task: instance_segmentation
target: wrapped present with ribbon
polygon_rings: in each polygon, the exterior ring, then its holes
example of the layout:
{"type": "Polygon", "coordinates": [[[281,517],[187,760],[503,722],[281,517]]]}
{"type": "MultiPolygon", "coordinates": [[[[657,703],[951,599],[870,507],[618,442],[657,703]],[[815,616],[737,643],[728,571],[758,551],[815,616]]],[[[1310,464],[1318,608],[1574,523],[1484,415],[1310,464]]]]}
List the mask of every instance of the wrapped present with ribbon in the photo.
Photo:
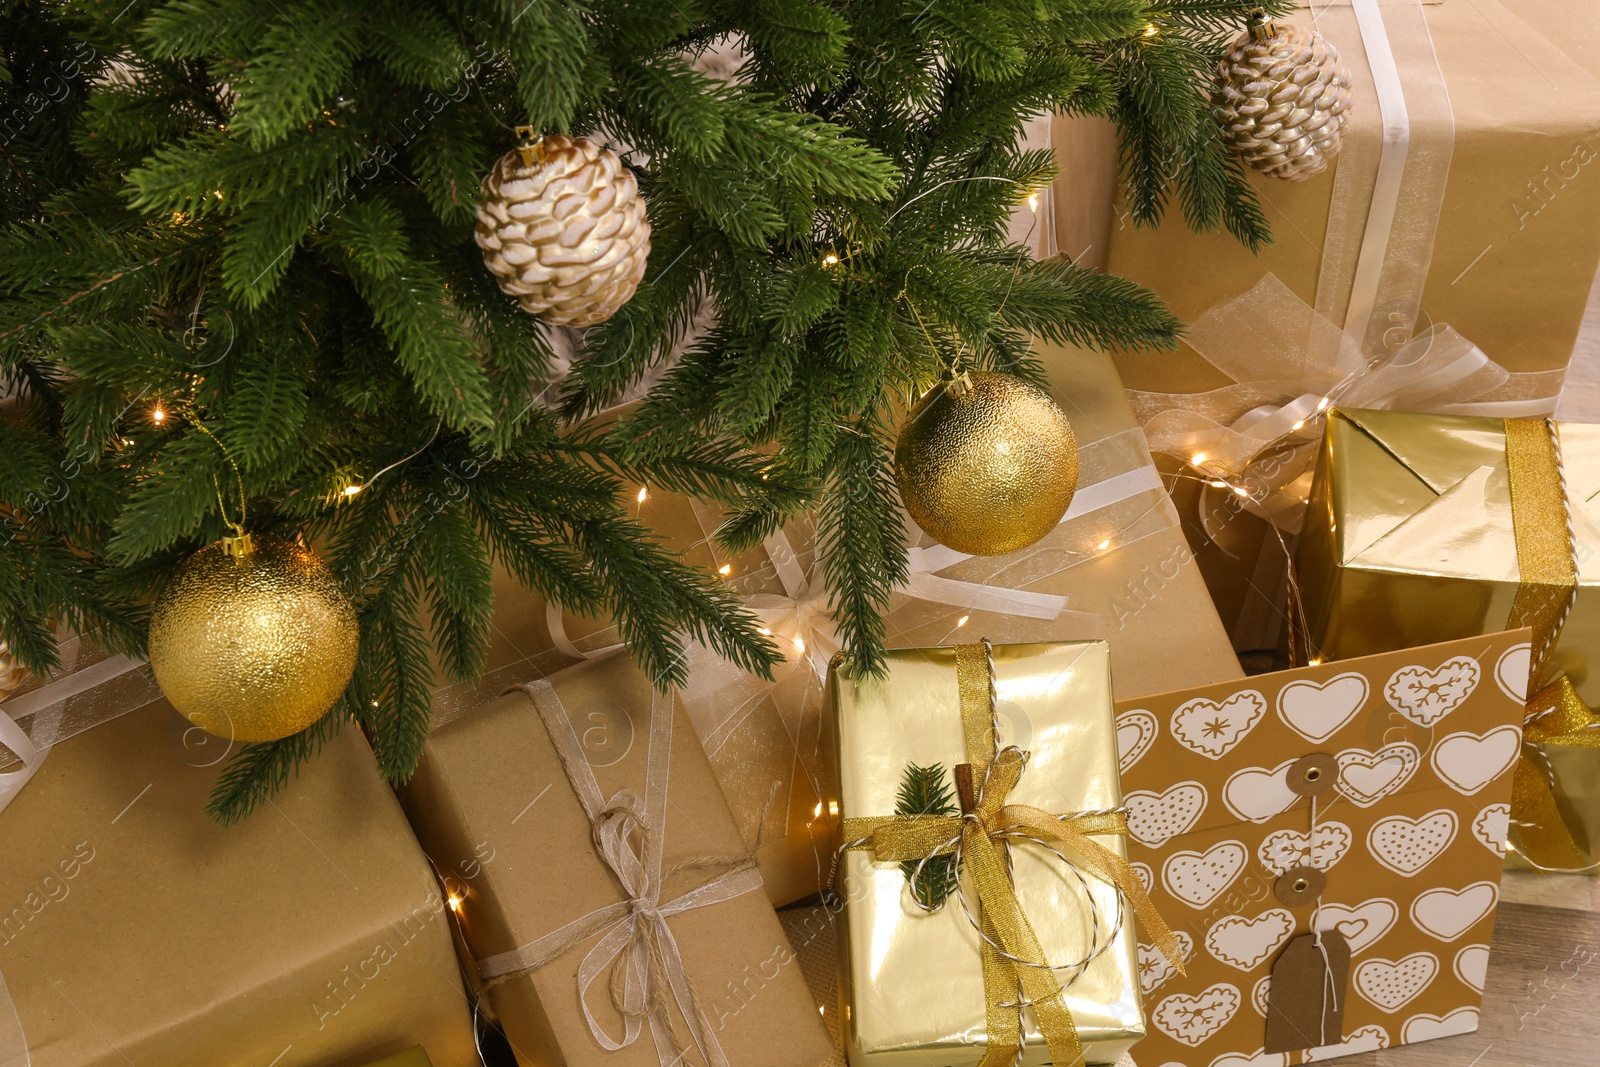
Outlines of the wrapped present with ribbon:
{"type": "MultiPolygon", "coordinates": [[[[1058,527],[1034,546],[999,557],[973,557],[948,549],[909,525],[909,580],[894,596],[885,620],[891,644],[939,645],[979,631],[1005,643],[1098,638],[1109,641],[1120,696],[1131,697],[1193,683],[1228,680],[1242,676],[1111,362],[1104,353],[1039,342],[1035,350],[1049,373],[1051,392],[1071,420],[1081,443],[1079,489],[1058,527]]],[[[681,497],[640,486],[630,492],[639,516],[694,564],[715,573],[742,594],[786,656],[771,682],[739,670],[703,647],[690,646],[689,681],[680,695],[729,803],[747,847],[755,851],[770,899],[780,906],[819,892],[830,867],[838,817],[830,728],[823,715],[826,665],[841,645],[817,552],[814,519],[803,515],[747,553],[730,554],[714,540],[722,516],[681,497]]],[[[491,671],[475,690],[444,690],[434,696],[440,716],[458,715],[489,702],[540,656],[568,657],[564,662],[607,656],[622,647],[615,627],[512,591],[497,606],[497,633],[521,633],[515,646],[491,653],[491,671]]]]}
{"type": "Polygon", "coordinates": [[[1600,695],[1600,427],[1532,419],[1502,419],[1338,409],[1329,414],[1305,529],[1296,559],[1298,656],[1315,663],[1527,626],[1534,635],[1523,656],[1503,659],[1493,682],[1526,702],[1522,755],[1516,768],[1511,823],[1516,850],[1529,865],[1552,870],[1592,869],[1600,856],[1600,717],[1593,712],[1600,695]]]}
{"type": "Polygon", "coordinates": [[[285,1067],[362,1063],[420,1044],[433,1067],[474,1067],[480,1062],[444,897],[365,741],[353,725],[339,735],[264,807],[234,827],[219,827],[203,811],[233,746],[192,726],[161,699],[146,665],[118,656],[106,657],[70,639],[63,647],[61,675],[35,680],[0,706],[0,742],[21,760],[0,758],[0,1065],[7,1067],[109,1067],[128,1064],[270,1064],[285,1067]]]}
{"type": "MultiPolygon", "coordinates": [[[[1254,253],[1225,232],[1193,233],[1175,211],[1159,228],[1135,226],[1120,203],[1111,209],[1102,262],[1110,271],[1155,289],[1179,318],[1193,322],[1271,274],[1373,356],[1393,354],[1436,323],[1448,323],[1513,375],[1487,398],[1491,401],[1544,401],[1549,411],[1574,350],[1600,259],[1600,232],[1590,222],[1600,210],[1600,64],[1587,44],[1600,34],[1600,8],[1585,3],[1553,6],[1544,0],[1305,0],[1282,22],[1317,30],[1337,49],[1353,83],[1342,149],[1330,169],[1298,183],[1247,171],[1275,239],[1254,253]]],[[[1177,354],[1118,352],[1118,367],[1131,389],[1197,394],[1227,382],[1202,354],[1187,350],[1177,354]]],[[[1065,160],[1061,181],[1076,189],[1080,170],[1115,172],[1115,146],[1098,153],[1078,151],[1065,160]]],[[[1253,336],[1245,331],[1234,339],[1239,350],[1252,348],[1253,336]]],[[[1068,239],[1062,248],[1076,256],[1081,247],[1068,239]]]]}
{"type": "Polygon", "coordinates": [[[623,652],[560,671],[438,726],[402,799],[413,826],[446,881],[473,977],[522,1064],[604,1065],[608,1067],[716,1067],[757,1062],[783,1067],[816,1067],[832,1048],[763,888],[754,856],[744,844],[677,696],[654,692],[646,677],[623,652]]]}
{"type": "MultiPolygon", "coordinates": [[[[1337,49],[1352,75],[1353,101],[1336,165],[1296,184],[1247,171],[1276,240],[1254,253],[1225,233],[1192,233],[1176,215],[1157,228],[1135,227],[1121,205],[1062,246],[1116,273],[1155,289],[1177,316],[1196,325],[1177,354],[1118,352],[1115,357],[1155,451],[1172,457],[1179,510],[1220,613],[1240,651],[1272,649],[1281,637],[1288,553],[1303,510],[1309,462],[1329,405],[1529,418],[1551,412],[1580,334],[1600,258],[1600,185],[1593,165],[1600,155],[1600,66],[1583,46],[1600,31],[1600,7],[1525,0],[1314,0],[1282,21],[1316,29],[1337,49]]],[[[1108,183],[1117,168],[1114,142],[1059,120],[1057,147],[1075,146],[1060,180],[1080,189],[1108,183]]]]}
{"type": "Polygon", "coordinates": [[[1104,642],[998,645],[982,644],[890,651],[884,677],[855,677],[836,667],[829,688],[837,713],[844,856],[836,891],[842,899],[840,952],[847,1054],[852,1065],[933,1062],[949,1067],[1113,1063],[1143,1034],[1135,915],[1146,938],[1183,958],[1126,857],[1108,648],[1104,642]]]}

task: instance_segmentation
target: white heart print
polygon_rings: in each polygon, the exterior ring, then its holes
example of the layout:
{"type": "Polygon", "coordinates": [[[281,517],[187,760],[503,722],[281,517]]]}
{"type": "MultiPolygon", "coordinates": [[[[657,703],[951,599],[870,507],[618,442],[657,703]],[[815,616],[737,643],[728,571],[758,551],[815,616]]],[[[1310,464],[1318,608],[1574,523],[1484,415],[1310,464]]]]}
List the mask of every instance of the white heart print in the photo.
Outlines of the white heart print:
{"type": "MultiPolygon", "coordinates": [[[[1175,966],[1156,945],[1142,943],[1138,945],[1139,978],[1142,992],[1148,994],[1163,984],[1178,972],[1175,966]]],[[[1172,933],[1179,944],[1182,960],[1187,960],[1193,951],[1193,938],[1182,930],[1172,933]]]]}
{"type": "Polygon", "coordinates": [[[1402,741],[1386,745],[1374,752],[1355,748],[1343,750],[1335,757],[1340,771],[1336,786],[1342,794],[1360,807],[1369,807],[1398,791],[1412,778],[1421,761],[1421,753],[1412,742],[1402,741]]]}
{"type": "Polygon", "coordinates": [[[1369,1024],[1356,1030],[1335,1045],[1323,1046],[1307,1050],[1304,1058],[1307,1063],[1329,1060],[1362,1052],[1373,1051],[1389,1048],[1390,1038],[1385,1028],[1374,1024],[1369,1024]]]}
{"type": "Polygon", "coordinates": [[[1145,863],[1136,861],[1130,864],[1146,893],[1150,892],[1154,885],[1153,873],[1150,867],[1145,863]]]}
{"type": "Polygon", "coordinates": [[[1287,771],[1297,761],[1292,757],[1270,770],[1259,767],[1250,767],[1234,772],[1226,781],[1223,792],[1224,805],[1236,816],[1251,822],[1264,822],[1281,813],[1301,798],[1287,786],[1287,771]]]}
{"type": "Polygon", "coordinates": [[[1451,809],[1439,809],[1415,819],[1398,815],[1378,820],[1369,831],[1367,841],[1369,851],[1380,864],[1403,876],[1412,876],[1425,867],[1444,851],[1455,838],[1458,828],[1457,818],[1451,809]]]}
{"type": "Polygon", "coordinates": [[[1385,1012],[1396,1012],[1420,994],[1431,984],[1439,969],[1438,958],[1431,953],[1417,952],[1396,961],[1384,959],[1371,959],[1359,964],[1354,971],[1355,987],[1362,997],[1385,1012]]]}
{"type": "Polygon", "coordinates": [[[1251,731],[1266,709],[1266,700],[1257,690],[1245,690],[1233,694],[1220,704],[1207,698],[1195,698],[1179,706],[1172,716],[1171,729],[1174,738],[1186,748],[1212,759],[1218,759],[1230,751],[1251,731]]]}
{"type": "Polygon", "coordinates": [[[1430,754],[1430,762],[1438,776],[1459,793],[1472,796],[1512,767],[1520,751],[1521,741],[1521,728],[1510,724],[1497,727],[1481,735],[1464,732],[1450,734],[1435,745],[1430,754]]]}
{"type": "Polygon", "coordinates": [[[1240,841],[1225,841],[1212,846],[1203,853],[1189,850],[1174,852],[1163,863],[1163,883],[1169,894],[1197,909],[1205,908],[1228,888],[1243,868],[1248,857],[1248,850],[1240,841]]]}
{"type": "Polygon", "coordinates": [[[1270,995],[1271,975],[1269,972],[1256,982],[1252,992],[1252,1003],[1257,1012],[1263,1016],[1267,1016],[1270,995]]]}
{"type": "Polygon", "coordinates": [[[1199,1045],[1232,1019],[1242,1001],[1237,987],[1227,983],[1218,983],[1210,986],[1198,995],[1174,994],[1163,999],[1151,1014],[1155,1025],[1174,1039],[1192,1047],[1199,1045]]]}
{"type": "Polygon", "coordinates": [[[1277,706],[1279,716],[1291,729],[1313,743],[1320,743],[1339,731],[1363,708],[1369,696],[1369,685],[1365,676],[1359,673],[1347,673],[1338,675],[1321,684],[1308,680],[1295,680],[1283,686],[1278,695],[1277,706]]]}
{"type": "Polygon", "coordinates": [[[1244,971],[1253,970],[1276,952],[1290,937],[1294,928],[1294,918],[1287,909],[1276,908],[1267,911],[1250,920],[1238,915],[1224,917],[1212,925],[1206,936],[1206,949],[1219,961],[1244,971]]]}
{"type": "Polygon", "coordinates": [[[1323,822],[1316,827],[1314,835],[1292,830],[1279,830],[1268,836],[1258,850],[1258,857],[1262,865],[1276,874],[1282,874],[1297,866],[1310,866],[1325,872],[1332,868],[1347,851],[1352,841],[1352,835],[1348,826],[1339,822],[1323,822]]]}
{"type": "MultiPolygon", "coordinates": [[[[1225,1053],[1212,1060],[1207,1067],[1286,1067],[1288,1056],[1284,1053],[1268,1053],[1261,1051],[1249,1056],[1235,1053],[1225,1053]]],[[[1189,1067],[1189,1065],[1178,1063],[1169,1063],[1162,1067],[1189,1067]]],[[[1119,1067],[1123,1066],[1119,1060],[1119,1067]]]]}
{"type": "Polygon", "coordinates": [[[1531,663],[1532,650],[1530,644],[1518,644],[1502,654],[1496,665],[1495,675],[1497,683],[1503,692],[1518,704],[1526,703],[1531,663]]]}
{"type": "Polygon", "coordinates": [[[1394,926],[1399,914],[1399,908],[1393,900],[1388,898],[1372,898],[1359,905],[1322,904],[1317,911],[1317,929],[1324,930],[1337,929],[1346,939],[1352,956],[1357,955],[1379,940],[1394,926]]]}
{"type": "Polygon", "coordinates": [[[1477,687],[1480,675],[1479,663],[1471,657],[1457,656],[1448,660],[1438,668],[1430,670],[1419,665],[1401,668],[1391,676],[1385,688],[1385,695],[1391,705],[1408,719],[1423,727],[1431,727],[1462,704],[1477,687]]]}
{"type": "Polygon", "coordinates": [[[1402,1041],[1407,1044],[1473,1032],[1479,1026],[1479,1010],[1473,1007],[1461,1007],[1442,1017],[1431,1014],[1419,1014],[1412,1017],[1406,1022],[1402,1030],[1402,1041]]]}
{"type": "Polygon", "coordinates": [[[1480,811],[1473,821],[1472,826],[1474,837],[1497,856],[1505,857],[1507,849],[1510,809],[1509,804],[1500,803],[1489,805],[1480,811]]]}
{"type": "Polygon", "coordinates": [[[1498,899],[1498,886],[1493,882],[1481,881],[1457,890],[1442,886],[1419,893],[1413,902],[1410,911],[1413,923],[1421,930],[1447,943],[1458,939],[1493,910],[1498,899]]]}
{"type": "Polygon", "coordinates": [[[1158,724],[1154,715],[1144,710],[1132,710],[1117,716],[1115,722],[1120,769],[1124,774],[1141,759],[1154,741],[1158,732],[1158,724]]]}
{"type": "Polygon", "coordinates": [[[1144,790],[1131,791],[1124,796],[1129,833],[1134,839],[1149,847],[1159,848],[1172,838],[1186,832],[1194,825],[1207,804],[1208,796],[1205,786],[1195,781],[1186,781],[1172,786],[1160,793],[1144,790]]]}
{"type": "Polygon", "coordinates": [[[1454,973],[1464,983],[1480,992],[1484,989],[1488,964],[1490,956],[1490,947],[1486,944],[1472,944],[1464,947],[1457,952],[1453,962],[1454,973]]]}

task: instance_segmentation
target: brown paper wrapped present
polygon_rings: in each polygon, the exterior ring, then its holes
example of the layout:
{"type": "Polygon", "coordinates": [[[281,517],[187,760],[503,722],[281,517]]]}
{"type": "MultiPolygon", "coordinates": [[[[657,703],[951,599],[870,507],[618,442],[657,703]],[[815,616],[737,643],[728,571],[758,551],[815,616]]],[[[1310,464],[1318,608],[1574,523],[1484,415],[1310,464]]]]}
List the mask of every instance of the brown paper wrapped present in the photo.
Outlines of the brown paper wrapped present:
{"type": "MultiPolygon", "coordinates": [[[[1448,323],[1510,372],[1548,375],[1524,380],[1498,399],[1553,397],[1571,355],[1600,258],[1600,232],[1590,222],[1600,210],[1600,183],[1592,172],[1600,157],[1600,64],[1587,44],[1600,34],[1600,7],[1538,0],[1451,0],[1378,4],[1396,62],[1403,116],[1380,95],[1351,0],[1316,4],[1318,29],[1338,47],[1355,77],[1355,99],[1336,167],[1306,182],[1288,183],[1252,173],[1250,178],[1273,230],[1274,242],[1255,256],[1225,232],[1192,234],[1175,213],[1156,229],[1136,228],[1118,206],[1110,227],[1107,269],[1155,289],[1179,317],[1192,322],[1270,274],[1282,280],[1298,298],[1383,352],[1431,323],[1448,323]],[[1387,218],[1377,186],[1386,125],[1409,141],[1391,225],[1383,231],[1365,226],[1371,209],[1387,218]],[[1371,319],[1348,320],[1360,256],[1377,254],[1387,270],[1414,276],[1397,289],[1397,276],[1383,279],[1378,300],[1361,302],[1371,319]],[[1388,306],[1388,299],[1402,291],[1411,307],[1388,306]]],[[[1175,359],[1163,354],[1119,353],[1119,368],[1131,389],[1193,394],[1229,383],[1191,351],[1175,359]]],[[[1061,182],[1074,182],[1074,167],[1104,168],[1105,161],[1067,159],[1061,182]]],[[[1305,26],[1313,15],[1302,6],[1285,20],[1305,26]]]]}
{"type": "MultiPolygon", "coordinates": [[[[1600,63],[1589,43],[1600,34],[1600,6],[1538,0],[1317,0],[1316,25],[1341,51],[1356,88],[1343,151],[1329,171],[1297,184],[1248,173],[1275,237],[1257,256],[1226,232],[1192,233],[1175,210],[1158,228],[1135,227],[1122,203],[1087,221],[1056,213],[1062,248],[1153,289],[1191,329],[1179,353],[1119,352],[1116,360],[1155,450],[1190,468],[1178,504],[1213,596],[1239,650],[1270,649],[1281,633],[1286,558],[1278,540],[1296,532],[1310,468],[1305,455],[1321,433],[1316,403],[1519,417],[1551,412],[1579,333],[1600,260],[1600,179],[1600,63]],[[1253,497],[1243,509],[1227,498],[1237,484],[1253,497]],[[1286,462],[1279,446],[1285,442],[1300,453],[1286,462]]],[[[1117,167],[1114,136],[1086,120],[1057,119],[1054,137],[1063,166],[1060,189],[1108,191],[1117,167]]],[[[1285,20],[1306,26],[1314,14],[1303,5],[1285,20]]]]}
{"type": "Polygon", "coordinates": [[[1585,867],[1600,859],[1600,736],[1590,709],[1600,695],[1600,427],[1533,420],[1478,418],[1335,409],[1329,419],[1296,568],[1304,628],[1301,659],[1341,659],[1528,625],[1535,631],[1532,650],[1496,673],[1495,683],[1528,698],[1527,749],[1518,769],[1513,821],[1523,854],[1541,866],[1562,869],[1585,867]]]}
{"type": "Polygon", "coordinates": [[[359,731],[347,729],[263,808],[238,825],[220,828],[202,812],[223,762],[225,743],[200,734],[161,701],[54,744],[27,785],[0,816],[0,995],[0,1063],[50,1067],[109,1067],[131,1063],[192,1067],[312,1067],[363,1062],[421,1044],[435,1067],[468,1067],[477,1063],[471,1017],[438,885],[359,731]]]}
{"type": "Polygon", "coordinates": [[[1117,727],[1129,826],[1129,855],[1178,938],[1186,975],[1146,937],[1140,947],[1140,976],[1152,1032],[1134,1052],[1139,1066],[1309,1063],[1477,1030],[1497,905],[1514,771],[1520,747],[1521,702],[1492,677],[1529,647],[1526,629],[1275,673],[1118,703],[1117,727]]]}
{"type": "Polygon", "coordinates": [[[836,704],[845,860],[842,870],[840,942],[846,1050],[852,1065],[930,1063],[961,1067],[1016,1048],[1022,1064],[1113,1063],[1143,1034],[1134,915],[1154,942],[1175,945],[1127,863],[1107,646],[1102,642],[894,649],[882,678],[855,677],[837,668],[830,679],[830,699],[836,704]],[[940,777],[961,802],[932,812],[907,810],[901,796],[910,789],[914,767],[940,777]]]}
{"type": "Polygon", "coordinates": [[[828,1055],[829,1042],[762,887],[754,859],[743,842],[678,700],[652,692],[649,681],[624,653],[565,669],[444,725],[431,737],[419,770],[402,795],[417,834],[452,886],[471,963],[520,1063],[646,1067],[685,1062],[703,1067],[759,1062],[778,1067],[814,1067],[828,1055]]]}
{"type": "MultiPolygon", "coordinates": [[[[1236,678],[1240,673],[1108,356],[1087,350],[1040,343],[1036,350],[1049,373],[1052,394],[1070,418],[1082,447],[1079,501],[1064,523],[1036,546],[1003,557],[961,559],[914,530],[913,586],[895,597],[886,621],[892,644],[933,645],[976,633],[1011,642],[1104,638],[1110,646],[1120,696],[1135,696],[1191,683],[1236,678]]],[[[815,554],[813,522],[803,517],[750,553],[728,555],[710,538],[721,517],[669,493],[632,490],[628,496],[640,520],[662,534],[694,564],[721,575],[745,596],[789,658],[770,684],[731,667],[703,648],[691,648],[690,681],[681,694],[747,846],[756,850],[767,892],[777,905],[818,893],[829,870],[837,820],[829,729],[821,716],[827,659],[838,647],[815,554]]],[[[497,585],[496,642],[485,683],[472,692],[443,691],[434,698],[442,714],[454,716],[547,667],[611,652],[619,637],[609,622],[556,611],[508,581],[497,585]]]]}

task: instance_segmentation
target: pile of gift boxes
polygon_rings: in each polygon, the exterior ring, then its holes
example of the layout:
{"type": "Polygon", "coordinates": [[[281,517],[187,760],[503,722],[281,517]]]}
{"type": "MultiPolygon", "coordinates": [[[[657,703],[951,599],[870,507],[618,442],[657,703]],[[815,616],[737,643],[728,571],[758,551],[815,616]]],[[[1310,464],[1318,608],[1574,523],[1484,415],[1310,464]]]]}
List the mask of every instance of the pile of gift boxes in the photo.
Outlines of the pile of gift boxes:
{"type": "MultiPolygon", "coordinates": [[[[1425,9],[1453,109],[1451,183],[1438,214],[1425,290],[1394,351],[1465,338],[1485,390],[1453,405],[1288,372],[1251,332],[1203,330],[1173,359],[1037,346],[1084,450],[1079,502],[1043,541],[1004,558],[962,558],[918,537],[908,585],[885,617],[892,650],[880,671],[859,670],[838,651],[809,526],[801,520],[745,555],[725,555],[710,536],[720,517],[669,493],[641,496],[641,518],[746,595],[788,657],[772,680],[753,678],[692,647],[686,687],[652,688],[604,620],[569,616],[503,581],[484,683],[437,691],[435,731],[412,781],[391,790],[353,727],[239,826],[220,828],[202,812],[229,754],[157,700],[54,745],[0,815],[0,1066],[470,1067],[481,1062],[608,1067],[1108,1063],[1296,1063],[1467,1032],[1479,1021],[1504,866],[1581,872],[1600,858],[1600,671],[1600,428],[1546,420],[1600,257],[1594,227],[1600,95],[1591,71],[1509,2],[1505,10],[1450,4],[1425,9]],[[921,809],[906,806],[908,779],[937,784],[921,809]],[[1233,412],[1214,393],[1239,386],[1253,406],[1233,412]],[[1217,336],[1236,346],[1250,361],[1214,358],[1217,336]],[[1489,29],[1518,46],[1482,57],[1489,29]],[[1267,366],[1253,383],[1216,370],[1267,366]],[[1142,425],[1167,433],[1152,456],[1142,425]]],[[[1188,321],[1247,323],[1233,299],[1267,293],[1300,322],[1329,308],[1318,278],[1333,179],[1287,190],[1259,184],[1281,242],[1261,257],[1175,224],[1138,232],[1110,206],[1102,218],[1056,210],[1058,247],[1154,287],[1188,321]]],[[[1377,181],[1381,125],[1376,104],[1357,116],[1341,181],[1377,181]]],[[[1056,198],[1109,184],[1093,172],[1097,134],[1057,123],[1077,148],[1056,198]]],[[[38,736],[47,708],[33,682],[0,707],[38,736]]],[[[0,748],[0,787],[21,761],[0,748]]]]}

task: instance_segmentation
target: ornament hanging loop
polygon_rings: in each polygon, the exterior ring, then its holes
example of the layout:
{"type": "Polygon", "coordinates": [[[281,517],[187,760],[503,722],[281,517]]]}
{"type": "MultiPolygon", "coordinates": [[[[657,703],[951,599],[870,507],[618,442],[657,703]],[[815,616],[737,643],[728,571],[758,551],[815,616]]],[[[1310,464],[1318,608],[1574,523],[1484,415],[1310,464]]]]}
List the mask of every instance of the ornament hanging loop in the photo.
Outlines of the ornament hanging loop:
{"type": "Polygon", "coordinates": [[[543,138],[532,125],[520,125],[514,128],[518,139],[516,149],[525,167],[531,167],[538,163],[542,163],[544,158],[543,138]]]}
{"type": "Polygon", "coordinates": [[[254,550],[253,538],[247,533],[241,533],[236,536],[224,536],[221,541],[222,549],[225,555],[236,560],[241,560],[250,556],[254,550]]]}
{"type": "Polygon", "coordinates": [[[1250,39],[1254,41],[1267,41],[1275,32],[1275,27],[1272,20],[1268,18],[1264,8],[1254,8],[1247,15],[1247,29],[1250,39]]]}

